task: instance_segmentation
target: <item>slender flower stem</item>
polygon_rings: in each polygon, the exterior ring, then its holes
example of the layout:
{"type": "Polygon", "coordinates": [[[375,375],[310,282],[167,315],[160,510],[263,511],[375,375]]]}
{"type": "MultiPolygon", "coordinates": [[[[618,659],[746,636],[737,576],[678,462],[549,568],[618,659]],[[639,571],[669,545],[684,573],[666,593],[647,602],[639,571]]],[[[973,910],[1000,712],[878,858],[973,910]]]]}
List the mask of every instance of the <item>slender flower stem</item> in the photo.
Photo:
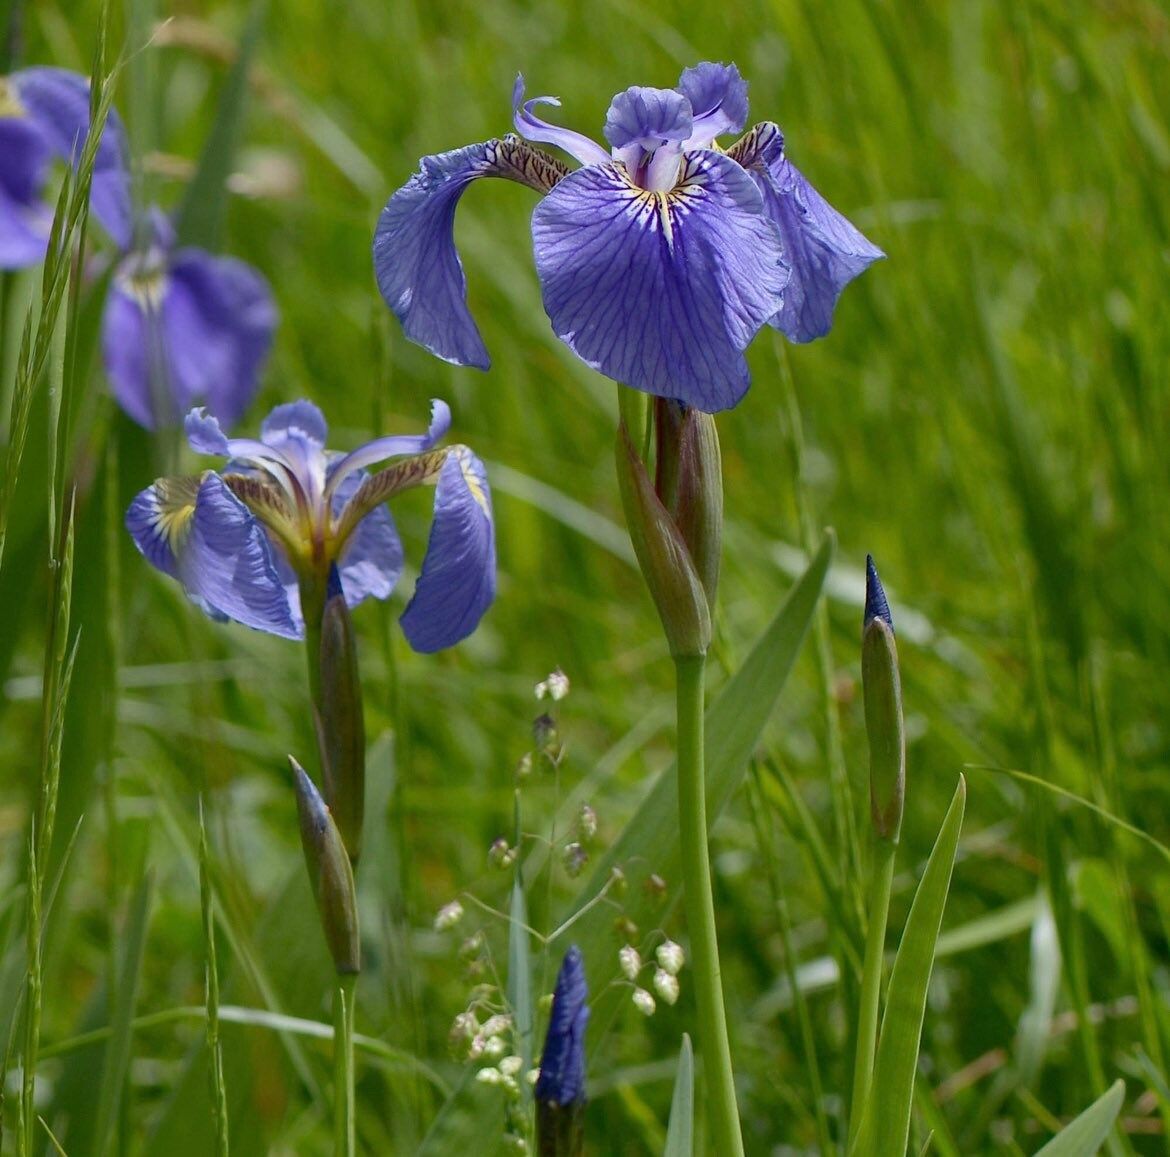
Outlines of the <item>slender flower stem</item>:
{"type": "Polygon", "coordinates": [[[356,974],[342,974],[337,977],[334,992],[334,1157],[356,1157],[354,1049],[354,1019],[356,974]]]}
{"type": "Polygon", "coordinates": [[[895,841],[875,835],[871,842],[873,851],[867,909],[869,915],[859,1008],[856,1051],[850,1111],[849,1144],[851,1148],[859,1129],[872,1079],[878,1026],[885,941],[895,859],[897,845],[895,841]]]}
{"type": "Polygon", "coordinates": [[[693,975],[699,1014],[699,1039],[704,1058],[704,1071],[710,1116],[712,1149],[723,1157],[741,1157],[744,1152],[736,1100],[718,954],[706,814],[704,759],[704,688],[705,656],[675,656],[677,687],[677,757],[680,836],[685,907],[694,967],[693,975]]]}

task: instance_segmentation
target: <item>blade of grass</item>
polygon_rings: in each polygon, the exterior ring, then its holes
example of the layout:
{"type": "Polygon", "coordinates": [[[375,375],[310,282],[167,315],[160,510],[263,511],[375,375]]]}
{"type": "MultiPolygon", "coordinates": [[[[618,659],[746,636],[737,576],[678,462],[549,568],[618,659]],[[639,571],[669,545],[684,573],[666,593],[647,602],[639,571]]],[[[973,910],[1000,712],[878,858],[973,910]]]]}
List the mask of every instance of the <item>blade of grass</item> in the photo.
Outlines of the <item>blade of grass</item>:
{"type": "Polygon", "coordinates": [[[1124,1103],[1125,1085],[1119,1078],[1109,1089],[1036,1153],[1035,1157],[1094,1157],[1105,1141],[1124,1103]]]}
{"type": "Polygon", "coordinates": [[[209,1078],[215,1123],[216,1157],[229,1157],[229,1123],[220,1030],[219,976],[216,950],[212,892],[209,866],[210,862],[202,798],[199,807],[199,851],[201,912],[206,953],[205,980],[206,1022],[206,1042],[210,1059],[209,1078]]]}
{"type": "Polygon", "coordinates": [[[684,1033],[678,1061],[667,1134],[663,1157],[692,1157],[694,1150],[693,1132],[694,1128],[694,1073],[693,1052],[689,1036],[684,1033]]]}

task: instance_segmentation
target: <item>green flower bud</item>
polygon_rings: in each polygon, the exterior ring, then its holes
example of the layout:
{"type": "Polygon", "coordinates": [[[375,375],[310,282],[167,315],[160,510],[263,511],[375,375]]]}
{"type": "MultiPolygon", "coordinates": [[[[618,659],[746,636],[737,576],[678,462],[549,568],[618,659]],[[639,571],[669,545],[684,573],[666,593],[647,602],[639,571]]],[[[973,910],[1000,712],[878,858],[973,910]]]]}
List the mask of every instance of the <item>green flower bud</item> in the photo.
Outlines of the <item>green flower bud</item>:
{"type": "Polygon", "coordinates": [[[658,497],[624,423],[619,425],[616,453],[619,486],[632,543],[643,574],[659,614],[671,652],[675,657],[705,655],[711,636],[711,622],[707,596],[684,539],[669,512],[658,497]]]}
{"type": "Polygon", "coordinates": [[[871,818],[879,838],[897,842],[902,821],[905,787],[905,740],[899,667],[892,620],[885,594],[871,557],[867,561],[867,595],[862,640],[862,676],[866,726],[870,749],[870,786],[871,818]]]}
{"type": "Polygon", "coordinates": [[[721,455],[715,420],[713,415],[689,408],[683,420],[680,433],[676,520],[680,532],[690,551],[692,561],[703,585],[709,606],[714,606],[720,566],[723,514],[723,497],[721,455]]]}
{"type": "Polygon", "coordinates": [[[314,713],[323,773],[324,795],[352,863],[356,863],[360,853],[364,811],[365,781],[365,738],[362,697],[359,677],[356,644],[350,615],[335,567],[331,571],[329,592],[322,617],[320,652],[320,695],[314,713]]]}
{"type": "Polygon", "coordinates": [[[327,945],[339,974],[354,974],[360,971],[360,945],[354,881],[350,859],[330,811],[310,778],[290,754],[289,761],[294,777],[303,850],[327,945]]]}

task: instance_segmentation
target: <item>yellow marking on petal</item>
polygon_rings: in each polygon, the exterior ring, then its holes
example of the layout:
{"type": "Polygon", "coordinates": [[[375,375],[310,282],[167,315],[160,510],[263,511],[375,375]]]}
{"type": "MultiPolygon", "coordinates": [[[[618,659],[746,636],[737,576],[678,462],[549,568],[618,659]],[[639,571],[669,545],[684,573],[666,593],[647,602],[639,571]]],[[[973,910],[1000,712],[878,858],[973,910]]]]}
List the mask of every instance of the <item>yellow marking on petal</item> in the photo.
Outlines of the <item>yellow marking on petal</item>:
{"type": "Polygon", "coordinates": [[[162,478],[156,481],[154,488],[155,502],[154,527],[157,535],[166,541],[173,554],[177,555],[186,539],[195,510],[196,499],[201,479],[189,477],[179,478],[162,478]]]}
{"type": "Polygon", "coordinates": [[[474,499],[486,515],[490,516],[490,510],[487,497],[479,480],[472,471],[470,455],[465,449],[461,448],[457,458],[466,484],[474,499]]]}
{"type": "Polygon", "coordinates": [[[0,118],[14,118],[26,116],[26,109],[20,100],[14,87],[6,77],[0,77],[0,118]]]}

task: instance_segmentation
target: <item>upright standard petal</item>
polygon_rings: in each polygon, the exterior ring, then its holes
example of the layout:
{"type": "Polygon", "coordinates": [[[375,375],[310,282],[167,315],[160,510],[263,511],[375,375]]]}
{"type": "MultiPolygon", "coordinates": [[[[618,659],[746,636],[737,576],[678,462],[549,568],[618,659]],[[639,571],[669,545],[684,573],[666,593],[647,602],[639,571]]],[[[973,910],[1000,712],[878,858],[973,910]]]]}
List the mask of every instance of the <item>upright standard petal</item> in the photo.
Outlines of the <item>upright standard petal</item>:
{"type": "Polygon", "coordinates": [[[743,351],[759,328],[780,309],[788,274],[778,233],[762,213],[760,193],[740,166],[721,154],[707,150],[685,154],[680,184],[667,194],[638,189],[616,166],[591,166],[567,177],[539,204],[533,218],[534,248],[545,308],[558,335],[588,364],[619,382],[711,412],[733,407],[748,389],[749,375],[743,351]]]}
{"type": "Polygon", "coordinates": [[[294,402],[277,405],[262,422],[260,432],[261,440],[269,446],[278,447],[290,438],[305,440],[323,450],[326,442],[328,430],[326,421],[319,407],[307,400],[302,399],[294,402]]]}
{"type": "MultiPolygon", "coordinates": [[[[90,111],[90,90],[88,80],[79,74],[55,67],[33,67],[13,73],[9,79],[27,113],[56,155],[75,166],[88,134],[90,111]]],[[[90,200],[92,211],[120,249],[127,250],[132,240],[132,228],[129,163],[125,130],[116,112],[111,108],[96,154],[92,177],[90,200]]]]}
{"type": "Polygon", "coordinates": [[[566,953],[557,977],[549,1023],[534,1096],[539,1103],[563,1106],[583,1102],[585,1098],[585,1031],[589,1016],[586,981],[581,953],[576,946],[571,946],[566,953]]]}
{"type": "Polygon", "coordinates": [[[39,196],[50,154],[47,146],[33,125],[25,117],[0,115],[0,269],[15,269],[39,262],[44,255],[51,221],[51,211],[41,201],[39,196]]]}
{"type": "Polygon", "coordinates": [[[787,258],[793,269],[782,307],[769,322],[794,342],[808,342],[829,333],[837,300],[847,284],[885,254],[826,201],[786,157],[783,135],[776,125],[764,121],[728,151],[748,171],[762,191],[766,213],[782,237],[787,258]]]}
{"type": "Polygon", "coordinates": [[[434,516],[426,554],[414,594],[399,622],[413,650],[427,654],[454,645],[473,631],[495,596],[495,544],[490,493],[482,462],[464,446],[451,447],[437,483],[434,516]]]}
{"type": "Polygon", "coordinates": [[[696,146],[709,144],[713,139],[726,133],[742,133],[748,114],[747,83],[740,74],[736,66],[710,62],[705,62],[684,70],[680,77],[678,89],[688,100],[692,108],[694,120],[690,141],[696,146]]]}
{"type": "Polygon", "coordinates": [[[263,528],[218,475],[207,471],[200,480],[162,479],[136,497],[127,514],[126,525],[141,553],[157,568],[178,579],[190,595],[209,612],[282,637],[299,638],[302,632],[291,615],[287,595],[276,569],[271,545],[263,528]]]}

